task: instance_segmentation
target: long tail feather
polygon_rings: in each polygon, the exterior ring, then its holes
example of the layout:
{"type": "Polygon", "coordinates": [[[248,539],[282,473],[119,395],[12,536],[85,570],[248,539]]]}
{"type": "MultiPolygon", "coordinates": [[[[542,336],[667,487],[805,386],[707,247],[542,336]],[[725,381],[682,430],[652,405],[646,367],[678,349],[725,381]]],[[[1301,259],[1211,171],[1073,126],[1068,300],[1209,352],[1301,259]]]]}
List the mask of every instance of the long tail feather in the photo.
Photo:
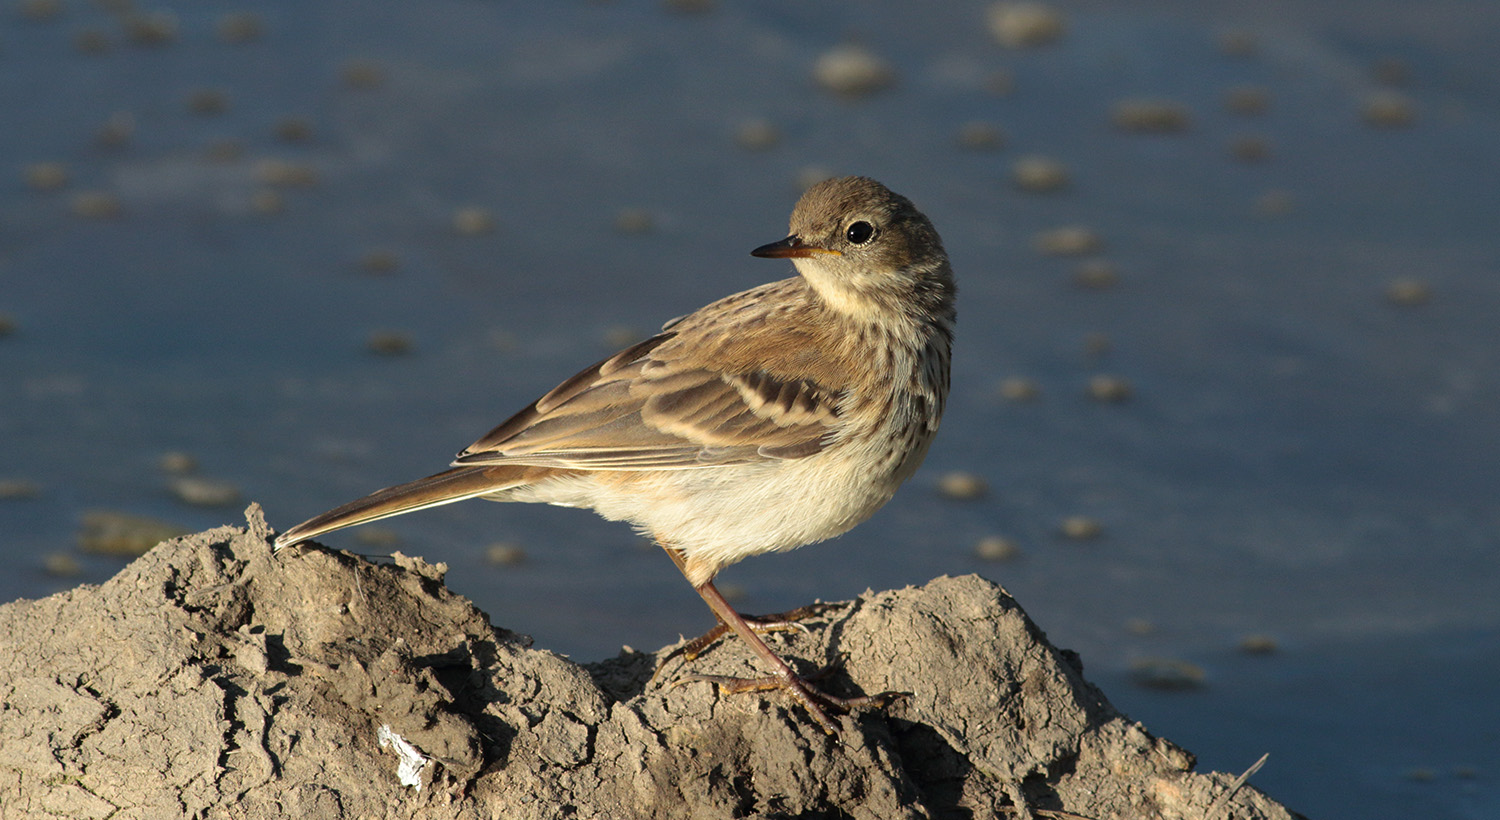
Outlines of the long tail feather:
{"type": "Polygon", "coordinates": [[[447,504],[494,493],[527,482],[526,471],[511,468],[459,467],[411,482],[383,489],[319,515],[280,534],[274,542],[274,550],[279,550],[339,529],[366,523],[413,511],[447,504]]]}

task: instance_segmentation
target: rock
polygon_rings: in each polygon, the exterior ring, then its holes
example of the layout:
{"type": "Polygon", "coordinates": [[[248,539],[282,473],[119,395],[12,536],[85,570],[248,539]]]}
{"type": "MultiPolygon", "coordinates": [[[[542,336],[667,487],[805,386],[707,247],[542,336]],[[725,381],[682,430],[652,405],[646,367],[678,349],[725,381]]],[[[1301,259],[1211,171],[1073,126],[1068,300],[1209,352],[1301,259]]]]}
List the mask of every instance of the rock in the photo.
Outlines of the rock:
{"type": "Polygon", "coordinates": [[[755,674],[752,656],[738,641],[720,641],[691,663],[673,658],[654,682],[650,673],[667,653],[633,652],[583,667],[531,645],[526,637],[491,626],[486,615],[442,585],[446,567],[396,554],[393,565],[375,565],[349,554],[305,546],[272,555],[272,531],[252,504],[247,527],[227,526],[163,542],[105,584],[0,606],[0,801],[9,816],[232,817],[583,818],[834,816],[855,818],[1014,817],[1020,800],[1038,816],[1197,817],[1218,800],[1225,817],[1291,819],[1288,811],[1228,774],[1194,774],[1192,756],[1123,716],[1085,679],[1076,655],[1054,648],[1005,590],[979,577],[939,578],[919,588],[870,593],[818,614],[809,633],[781,634],[776,643],[803,670],[843,661],[823,685],[842,695],[897,690],[911,693],[888,708],[840,716],[841,735],[831,738],[779,695],[720,695],[710,683],[682,682],[687,674],[755,674]]]}

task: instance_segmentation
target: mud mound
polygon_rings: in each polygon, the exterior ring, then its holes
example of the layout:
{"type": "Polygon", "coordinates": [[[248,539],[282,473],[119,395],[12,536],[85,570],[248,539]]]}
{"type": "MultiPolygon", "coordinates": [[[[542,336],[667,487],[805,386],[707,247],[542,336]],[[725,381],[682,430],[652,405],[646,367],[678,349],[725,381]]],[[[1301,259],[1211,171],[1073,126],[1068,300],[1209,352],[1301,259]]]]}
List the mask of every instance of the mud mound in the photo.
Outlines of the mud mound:
{"type": "Polygon", "coordinates": [[[0,607],[0,804],[6,817],[618,818],[653,817],[1193,817],[1290,818],[1289,812],[1230,775],[1193,773],[1193,756],[1120,715],[1082,675],[1076,657],[1053,647],[1004,590],[978,577],[939,578],[920,588],[874,593],[832,608],[809,633],[777,636],[779,650],[811,667],[839,664],[824,686],[843,695],[901,689],[912,694],[887,709],[843,716],[841,738],[828,737],[778,695],[721,696],[706,682],[673,683],[690,673],[754,675],[749,653],[736,641],[721,642],[689,665],[675,658],[653,683],[649,675],[666,652],[627,654],[585,667],[530,645],[529,638],[491,626],[486,615],[442,585],[444,567],[398,555],[390,566],[315,548],[272,557],[270,528],[253,505],[245,527],[224,527],[164,542],[107,583],[0,607]]]}

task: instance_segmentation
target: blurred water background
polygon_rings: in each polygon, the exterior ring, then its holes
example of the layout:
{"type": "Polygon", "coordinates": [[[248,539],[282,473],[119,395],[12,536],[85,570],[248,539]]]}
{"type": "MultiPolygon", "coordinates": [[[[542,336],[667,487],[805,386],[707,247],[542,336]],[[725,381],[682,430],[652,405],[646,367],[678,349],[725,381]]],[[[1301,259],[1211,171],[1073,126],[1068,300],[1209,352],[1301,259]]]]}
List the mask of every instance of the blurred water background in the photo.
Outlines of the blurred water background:
{"type": "MultiPolygon", "coordinates": [[[[960,279],[960,324],[950,411],[925,468],[874,521],[827,545],[745,561],[720,577],[745,611],[762,613],[975,571],[1003,583],[1124,711],[1200,755],[1200,767],[1240,771],[1270,752],[1253,783],[1312,818],[1500,817],[1500,502],[1500,4],[1489,2],[1057,2],[1035,18],[1001,18],[991,2],[551,2],[340,0],[9,0],[0,16],[0,601],[106,580],[126,560],[83,551],[102,510],[195,530],[237,521],[253,499],[280,529],[360,494],[442,469],[452,454],[574,371],[708,301],[790,272],[747,251],[781,236],[800,188],[823,174],[864,173],[911,197],[941,229],[960,279]]],[[[712,618],[665,557],[624,528],[575,511],[473,502],[405,517],[325,540],[365,554],[400,550],[450,564],[450,585],[541,646],[587,661],[701,632],[712,618]]]]}

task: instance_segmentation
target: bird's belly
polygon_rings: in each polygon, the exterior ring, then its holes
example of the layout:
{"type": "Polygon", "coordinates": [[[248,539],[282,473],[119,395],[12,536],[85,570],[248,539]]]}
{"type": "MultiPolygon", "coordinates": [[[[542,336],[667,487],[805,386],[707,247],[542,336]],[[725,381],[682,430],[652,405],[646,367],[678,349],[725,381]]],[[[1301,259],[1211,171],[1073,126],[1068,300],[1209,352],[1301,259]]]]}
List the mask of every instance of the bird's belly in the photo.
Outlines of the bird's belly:
{"type": "Polygon", "coordinates": [[[721,568],[753,554],[792,549],[839,535],[868,518],[891,497],[903,477],[895,464],[888,470],[870,469],[870,462],[848,453],[826,452],[809,458],[744,465],[655,472],[601,472],[533,485],[506,499],[591,508],[606,519],[627,521],[663,544],[698,562],[721,568]]]}

